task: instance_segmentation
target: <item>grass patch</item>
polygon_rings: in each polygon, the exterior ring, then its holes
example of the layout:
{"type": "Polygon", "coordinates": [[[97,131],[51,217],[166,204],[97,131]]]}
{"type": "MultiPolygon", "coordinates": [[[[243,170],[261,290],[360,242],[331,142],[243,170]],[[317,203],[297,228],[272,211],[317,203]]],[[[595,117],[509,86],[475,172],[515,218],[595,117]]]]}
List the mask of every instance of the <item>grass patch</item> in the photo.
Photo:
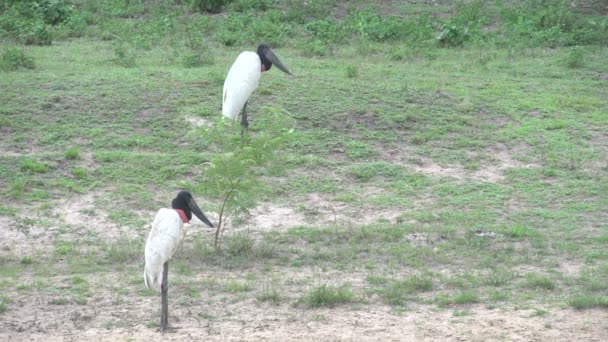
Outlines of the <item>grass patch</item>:
{"type": "Polygon", "coordinates": [[[338,287],[324,284],[313,288],[303,297],[299,300],[309,308],[326,307],[333,307],[337,305],[354,302],[354,295],[350,286],[344,285],[338,287]]]}

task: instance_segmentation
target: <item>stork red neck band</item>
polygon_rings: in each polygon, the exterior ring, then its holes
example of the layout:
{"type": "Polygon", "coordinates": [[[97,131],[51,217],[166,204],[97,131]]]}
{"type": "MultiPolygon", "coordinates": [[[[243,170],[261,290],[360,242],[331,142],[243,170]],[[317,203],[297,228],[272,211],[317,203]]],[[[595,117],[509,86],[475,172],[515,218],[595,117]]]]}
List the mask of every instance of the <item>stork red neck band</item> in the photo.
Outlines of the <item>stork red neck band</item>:
{"type": "Polygon", "coordinates": [[[188,224],[189,220],[184,211],[180,209],[175,209],[178,214],[183,222],[188,224]]]}

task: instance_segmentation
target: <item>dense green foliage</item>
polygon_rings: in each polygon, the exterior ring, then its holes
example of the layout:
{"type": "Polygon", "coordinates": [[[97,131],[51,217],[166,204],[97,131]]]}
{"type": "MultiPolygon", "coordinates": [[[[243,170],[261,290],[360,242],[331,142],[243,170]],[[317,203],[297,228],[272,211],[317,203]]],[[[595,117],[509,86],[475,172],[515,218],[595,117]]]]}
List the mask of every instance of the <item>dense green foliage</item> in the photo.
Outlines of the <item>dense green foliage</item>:
{"type": "Polygon", "coordinates": [[[304,2],[295,2],[263,0],[164,0],[146,1],[140,0],[124,1],[112,0],[100,2],[71,0],[4,1],[0,14],[0,36],[23,44],[48,45],[54,40],[87,35],[109,40],[135,34],[139,47],[145,47],[163,37],[177,36],[200,21],[206,22],[203,29],[207,39],[226,45],[252,45],[264,40],[276,46],[298,44],[316,50],[315,54],[325,55],[332,45],[359,39],[375,42],[390,41],[416,45],[438,45],[448,47],[482,43],[487,44],[527,46],[556,46],[606,44],[608,33],[608,18],[600,12],[585,15],[564,1],[553,0],[499,1],[457,1],[445,17],[430,16],[423,11],[401,15],[397,13],[381,14],[382,3],[369,7],[363,1],[347,3],[347,16],[336,18],[338,0],[323,0],[304,2]],[[146,22],[120,20],[146,17],[146,22]],[[225,16],[206,16],[224,10],[225,16]]]}

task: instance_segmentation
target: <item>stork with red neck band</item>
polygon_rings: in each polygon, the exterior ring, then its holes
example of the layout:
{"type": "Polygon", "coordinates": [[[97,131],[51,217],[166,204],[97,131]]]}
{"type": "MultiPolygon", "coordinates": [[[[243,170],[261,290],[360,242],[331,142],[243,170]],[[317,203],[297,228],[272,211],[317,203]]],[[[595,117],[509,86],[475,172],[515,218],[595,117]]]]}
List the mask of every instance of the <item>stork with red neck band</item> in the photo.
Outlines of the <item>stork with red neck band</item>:
{"type": "Polygon", "coordinates": [[[193,214],[204,223],[210,227],[214,227],[204,214],[188,191],[180,191],[172,201],[172,208],[163,208],[159,210],[152,224],[152,227],[145,245],[145,261],[144,280],[145,284],[148,288],[159,289],[161,292],[161,319],[160,330],[163,334],[168,328],[168,300],[167,296],[168,288],[168,266],[169,262],[185,235],[184,223],[188,223],[192,218],[193,214]]]}

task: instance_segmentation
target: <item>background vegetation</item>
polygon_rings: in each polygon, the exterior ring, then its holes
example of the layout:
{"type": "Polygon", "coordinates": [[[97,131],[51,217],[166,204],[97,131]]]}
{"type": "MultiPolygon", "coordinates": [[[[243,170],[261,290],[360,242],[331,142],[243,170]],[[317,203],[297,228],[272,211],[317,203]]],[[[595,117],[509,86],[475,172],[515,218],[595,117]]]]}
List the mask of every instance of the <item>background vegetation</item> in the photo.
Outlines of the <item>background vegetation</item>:
{"type": "Polygon", "coordinates": [[[190,187],[206,212],[219,213],[220,193],[208,161],[238,162],[217,141],[210,126],[220,114],[222,81],[239,51],[253,50],[260,41],[269,42],[296,77],[289,78],[272,70],[265,74],[250,104],[252,131],[278,162],[261,164],[264,156],[249,154],[242,200],[242,215],[264,202],[289,208],[307,221],[281,229],[253,225],[246,215],[234,217],[235,231],[228,234],[220,252],[213,251],[213,233],[194,231],[176,256],[174,295],[183,306],[208,305],[217,297],[308,307],[383,304],[402,311],[416,305],[431,305],[461,313],[464,306],[480,303],[488,307],[606,307],[608,282],[608,163],[607,10],[603,1],[347,1],[329,0],[307,1],[251,0],[218,1],[106,0],[6,0],[0,3],[0,181],[2,230],[26,241],[26,246],[6,246],[0,253],[0,313],[18,309],[17,301],[40,295],[53,296],[50,305],[87,305],[97,293],[111,294],[115,305],[155,295],[142,290],[141,257],[149,220],[181,187],[190,187]],[[291,132],[277,140],[265,136],[279,116],[291,132]],[[84,204],[75,213],[82,221],[67,220],[61,212],[72,200],[84,204]],[[105,229],[93,232],[87,222],[102,224],[105,229]],[[117,271],[119,282],[102,279],[117,271]]]}

